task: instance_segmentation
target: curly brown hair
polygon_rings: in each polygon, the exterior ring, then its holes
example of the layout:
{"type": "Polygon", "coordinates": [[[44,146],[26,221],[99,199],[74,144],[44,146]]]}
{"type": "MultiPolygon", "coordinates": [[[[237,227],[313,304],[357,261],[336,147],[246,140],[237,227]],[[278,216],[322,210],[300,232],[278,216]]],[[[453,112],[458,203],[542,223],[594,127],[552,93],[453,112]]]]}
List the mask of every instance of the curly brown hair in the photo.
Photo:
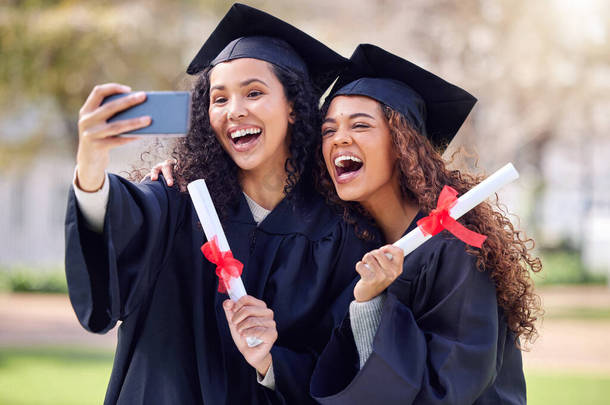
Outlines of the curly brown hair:
{"type": "MultiPolygon", "coordinates": [[[[530,272],[538,273],[542,268],[540,259],[531,254],[534,244],[533,239],[527,238],[523,232],[515,229],[513,225],[500,206],[497,196],[493,206],[488,202],[483,202],[460,218],[461,222],[470,229],[488,236],[481,249],[467,248],[468,252],[476,256],[476,265],[480,271],[488,270],[495,284],[498,304],[503,310],[506,317],[508,326],[515,335],[515,343],[521,348],[518,337],[522,337],[526,343],[534,341],[537,335],[535,323],[541,313],[540,299],[534,292],[530,272]]],[[[398,156],[397,164],[400,174],[399,178],[402,197],[417,205],[421,211],[427,214],[436,207],[437,199],[443,186],[448,185],[457,190],[459,194],[465,193],[481,181],[482,177],[455,170],[448,170],[440,152],[442,147],[435,148],[426,137],[419,134],[408,122],[402,114],[383,104],[379,104],[389,125],[393,144],[398,156]]],[[[318,148],[317,186],[329,202],[342,207],[344,219],[357,227],[358,236],[370,240],[372,233],[369,227],[374,225],[374,221],[358,203],[340,200],[324,163],[321,148],[318,148]]]]}
{"type": "MultiPolygon", "coordinates": [[[[207,67],[199,75],[192,91],[191,127],[186,137],[179,140],[171,155],[176,159],[175,175],[183,191],[188,182],[204,177],[221,218],[226,217],[229,208],[239,201],[238,195],[242,192],[238,177],[238,167],[220,144],[210,124],[208,109],[210,101],[209,95],[211,67],[207,67]]],[[[289,156],[284,165],[287,175],[284,192],[289,202],[294,196],[293,192],[298,184],[304,192],[315,192],[312,176],[315,152],[320,141],[320,116],[317,98],[311,81],[303,75],[269,63],[272,70],[282,85],[287,101],[292,104],[292,109],[295,119],[289,128],[289,156]]]]}

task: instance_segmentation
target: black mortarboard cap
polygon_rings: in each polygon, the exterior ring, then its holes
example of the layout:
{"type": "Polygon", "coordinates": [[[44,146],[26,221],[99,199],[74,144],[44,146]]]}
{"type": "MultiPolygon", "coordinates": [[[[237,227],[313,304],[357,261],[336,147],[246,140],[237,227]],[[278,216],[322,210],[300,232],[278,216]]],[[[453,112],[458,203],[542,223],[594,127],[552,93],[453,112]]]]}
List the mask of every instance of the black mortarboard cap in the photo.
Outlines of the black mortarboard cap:
{"type": "Polygon", "coordinates": [[[441,147],[448,145],[463,123],[477,100],[471,94],[410,62],[373,45],[360,44],[350,58],[350,66],[338,79],[327,98],[327,103],[336,95],[361,95],[370,97],[403,114],[411,125],[430,140],[433,145],[441,147]]]}
{"type": "Polygon", "coordinates": [[[239,58],[253,58],[263,60],[287,69],[298,72],[307,76],[311,79],[318,97],[322,94],[347,64],[347,59],[338,54],[319,41],[291,25],[271,15],[259,10],[236,2],[230,9],[203,45],[187,69],[187,73],[196,74],[208,66],[239,58]]]}

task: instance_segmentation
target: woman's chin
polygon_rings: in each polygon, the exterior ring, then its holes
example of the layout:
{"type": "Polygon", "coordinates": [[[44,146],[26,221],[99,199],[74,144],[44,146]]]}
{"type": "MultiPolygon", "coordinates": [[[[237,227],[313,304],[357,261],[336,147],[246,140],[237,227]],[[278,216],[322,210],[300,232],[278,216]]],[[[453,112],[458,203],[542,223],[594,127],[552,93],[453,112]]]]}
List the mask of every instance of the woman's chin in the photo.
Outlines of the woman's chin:
{"type": "Polygon", "coordinates": [[[247,171],[256,170],[265,160],[260,154],[256,153],[230,153],[231,157],[235,164],[236,164],[240,171],[247,171]]]}
{"type": "Polygon", "coordinates": [[[356,202],[361,200],[364,193],[360,190],[352,185],[348,184],[341,185],[335,184],[336,191],[339,197],[343,201],[356,201],[356,202]]]}

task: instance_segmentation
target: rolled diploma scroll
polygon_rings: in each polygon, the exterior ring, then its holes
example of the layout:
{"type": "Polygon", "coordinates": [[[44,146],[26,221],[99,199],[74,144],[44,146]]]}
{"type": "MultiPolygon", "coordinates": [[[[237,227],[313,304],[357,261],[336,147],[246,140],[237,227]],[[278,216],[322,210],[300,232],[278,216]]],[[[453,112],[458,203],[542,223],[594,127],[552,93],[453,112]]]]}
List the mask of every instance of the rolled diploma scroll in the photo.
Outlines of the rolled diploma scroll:
{"type": "MultiPolygon", "coordinates": [[[[450,209],[449,215],[456,220],[492,195],[505,185],[517,179],[519,175],[512,163],[508,163],[503,167],[464,194],[458,198],[456,205],[450,209]]],[[[424,235],[420,228],[417,227],[393,244],[393,245],[401,248],[406,256],[430,238],[433,235],[424,235]]]]}
{"type": "MultiPolygon", "coordinates": [[[[205,182],[202,178],[188,184],[187,187],[196,211],[205,233],[207,240],[210,241],[216,236],[218,241],[218,245],[221,252],[225,252],[230,250],[229,245],[205,182]]],[[[227,291],[231,300],[236,301],[247,293],[240,277],[234,277],[230,279],[227,291]]],[[[263,341],[255,337],[247,337],[246,340],[249,347],[253,347],[259,345],[263,341]]]]}

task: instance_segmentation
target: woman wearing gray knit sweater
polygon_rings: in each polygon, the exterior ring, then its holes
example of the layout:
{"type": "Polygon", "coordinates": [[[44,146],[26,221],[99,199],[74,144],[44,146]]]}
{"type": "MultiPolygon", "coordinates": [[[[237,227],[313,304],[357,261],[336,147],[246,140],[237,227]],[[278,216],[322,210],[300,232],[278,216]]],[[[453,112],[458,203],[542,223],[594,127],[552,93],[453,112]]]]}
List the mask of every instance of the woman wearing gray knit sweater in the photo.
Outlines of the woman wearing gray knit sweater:
{"type": "MultiPolygon", "coordinates": [[[[526,401],[519,338],[529,341],[534,335],[538,297],[533,293],[528,272],[541,270],[540,260],[530,255],[528,247],[506,217],[485,202],[463,216],[463,224],[473,231],[485,234],[487,238],[480,248],[475,249],[447,232],[438,233],[404,259],[401,249],[387,245],[366,254],[355,267],[361,277],[354,290],[355,301],[350,306],[349,317],[338,327],[318,362],[311,381],[311,395],[323,404],[520,404],[526,401]]],[[[433,211],[442,188],[448,185],[461,194],[473,187],[479,179],[466,173],[447,169],[440,154],[455,135],[476,102],[470,94],[409,62],[372,45],[360,45],[352,55],[350,69],[340,76],[325,102],[319,177],[327,199],[343,207],[345,219],[356,224],[362,238],[369,236],[365,221],[380,229],[386,242],[391,243],[416,227],[419,220],[433,211]]]]}

